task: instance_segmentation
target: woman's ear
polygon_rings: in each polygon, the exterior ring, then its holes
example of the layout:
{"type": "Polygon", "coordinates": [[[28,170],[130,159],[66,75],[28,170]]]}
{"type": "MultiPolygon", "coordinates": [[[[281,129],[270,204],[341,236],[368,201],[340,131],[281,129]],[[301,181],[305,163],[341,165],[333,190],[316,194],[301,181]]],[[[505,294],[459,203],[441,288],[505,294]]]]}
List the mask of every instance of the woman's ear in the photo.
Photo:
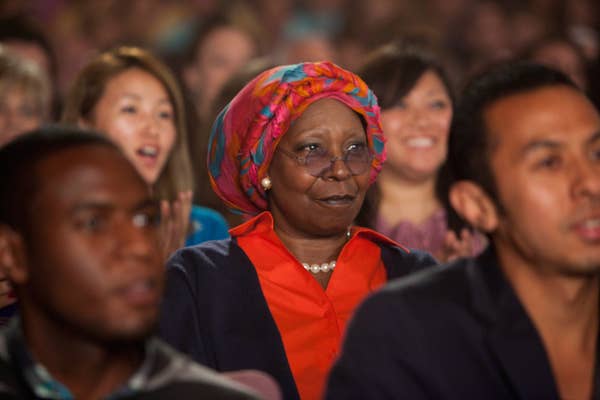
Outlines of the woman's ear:
{"type": "Polygon", "coordinates": [[[22,236],[9,227],[5,225],[0,224],[0,273],[6,276],[10,281],[20,285],[26,283],[29,277],[28,268],[26,264],[25,245],[22,236]]]}
{"type": "Polygon", "coordinates": [[[480,231],[489,233],[494,231],[498,225],[498,210],[495,203],[483,189],[473,181],[463,180],[455,183],[451,186],[449,194],[449,199],[452,206],[458,214],[472,226],[480,231]]]}

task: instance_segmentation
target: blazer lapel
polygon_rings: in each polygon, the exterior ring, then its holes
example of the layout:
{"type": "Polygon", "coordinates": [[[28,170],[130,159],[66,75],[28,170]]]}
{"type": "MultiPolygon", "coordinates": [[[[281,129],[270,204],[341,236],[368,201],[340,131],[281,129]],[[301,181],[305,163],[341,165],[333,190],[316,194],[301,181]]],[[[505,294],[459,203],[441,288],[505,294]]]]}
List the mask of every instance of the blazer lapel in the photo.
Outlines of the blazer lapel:
{"type": "Polygon", "coordinates": [[[558,392],[553,376],[548,358],[541,339],[536,329],[498,265],[493,249],[489,249],[472,264],[469,271],[473,298],[473,305],[479,314],[489,321],[489,327],[487,339],[492,355],[496,362],[502,378],[514,392],[516,398],[525,400],[534,399],[559,399],[558,392]]]}
{"type": "Polygon", "coordinates": [[[489,334],[490,349],[495,356],[500,370],[504,378],[515,393],[515,398],[524,399],[559,399],[557,390],[545,351],[537,337],[524,335],[516,332],[508,332],[501,329],[493,329],[489,334]]]}

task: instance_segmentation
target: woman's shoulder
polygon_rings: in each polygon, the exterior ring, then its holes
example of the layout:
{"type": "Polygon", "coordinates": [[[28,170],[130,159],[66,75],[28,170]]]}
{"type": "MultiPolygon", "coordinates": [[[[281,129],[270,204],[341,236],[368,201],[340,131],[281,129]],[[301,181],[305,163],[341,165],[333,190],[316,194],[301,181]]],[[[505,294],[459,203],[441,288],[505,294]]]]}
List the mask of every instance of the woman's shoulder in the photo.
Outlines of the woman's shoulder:
{"type": "Polygon", "coordinates": [[[241,274],[251,267],[251,263],[235,239],[229,238],[225,239],[208,241],[195,245],[182,248],[173,253],[167,261],[167,269],[181,272],[190,277],[211,275],[236,276],[241,274]]]}
{"type": "Polygon", "coordinates": [[[180,264],[184,265],[193,264],[195,265],[207,263],[219,263],[223,260],[231,258],[239,247],[235,241],[230,238],[225,239],[211,240],[197,244],[181,248],[174,252],[169,258],[167,262],[167,266],[175,264],[180,264]]]}

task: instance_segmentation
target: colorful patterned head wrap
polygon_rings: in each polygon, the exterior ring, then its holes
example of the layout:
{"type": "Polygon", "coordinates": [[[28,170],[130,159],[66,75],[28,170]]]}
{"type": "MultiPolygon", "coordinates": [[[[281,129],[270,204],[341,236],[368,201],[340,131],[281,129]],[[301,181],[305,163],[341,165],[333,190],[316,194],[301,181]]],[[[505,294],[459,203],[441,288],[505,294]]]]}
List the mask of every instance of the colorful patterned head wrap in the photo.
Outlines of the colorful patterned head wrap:
{"type": "Polygon", "coordinates": [[[234,210],[253,215],[267,209],[266,194],[259,181],[268,174],[268,168],[278,142],[294,120],[298,118],[311,103],[323,98],[333,98],[340,101],[361,115],[365,122],[368,145],[373,155],[370,182],[374,181],[385,159],[384,139],[380,121],[380,112],[375,96],[359,77],[329,62],[319,62],[281,66],[265,71],[249,82],[221,112],[214,123],[209,140],[208,163],[210,181],[217,194],[234,210]]]}

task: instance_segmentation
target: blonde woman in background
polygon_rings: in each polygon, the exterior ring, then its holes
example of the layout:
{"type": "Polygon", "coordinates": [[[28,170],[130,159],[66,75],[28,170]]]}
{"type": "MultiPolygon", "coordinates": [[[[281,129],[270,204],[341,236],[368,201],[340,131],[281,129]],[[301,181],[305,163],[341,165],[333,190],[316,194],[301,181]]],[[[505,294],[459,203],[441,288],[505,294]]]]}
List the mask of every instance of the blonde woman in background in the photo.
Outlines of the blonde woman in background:
{"type": "Polygon", "coordinates": [[[18,135],[37,128],[47,120],[50,107],[50,85],[46,74],[35,64],[0,46],[0,146],[6,143],[18,135]]]}

